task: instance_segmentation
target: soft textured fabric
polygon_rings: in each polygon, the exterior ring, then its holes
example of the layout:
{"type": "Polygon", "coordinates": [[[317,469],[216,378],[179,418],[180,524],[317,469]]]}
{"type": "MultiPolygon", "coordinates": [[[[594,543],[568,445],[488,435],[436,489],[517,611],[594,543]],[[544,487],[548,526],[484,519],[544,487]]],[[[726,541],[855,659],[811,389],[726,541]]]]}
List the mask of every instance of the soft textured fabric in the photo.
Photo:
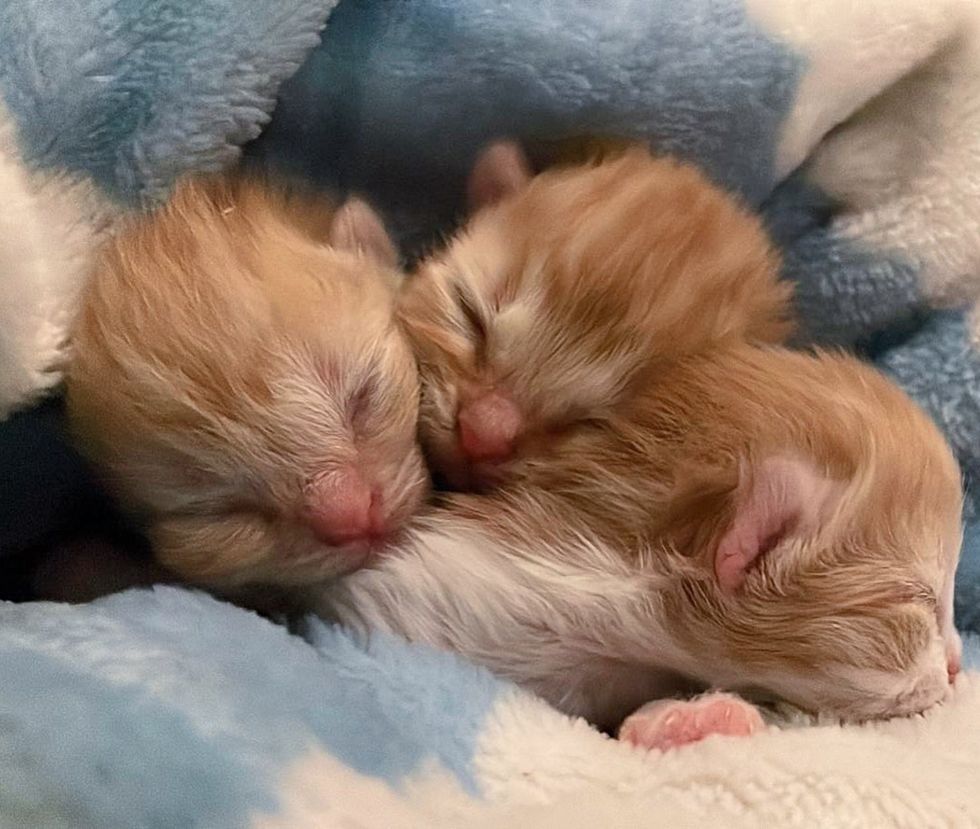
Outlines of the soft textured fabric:
{"type": "Polygon", "coordinates": [[[258,135],[275,103],[275,92],[318,41],[319,32],[336,0],[269,0],[249,4],[247,15],[236,0],[176,0],[155,3],[84,0],[67,3],[6,0],[0,7],[0,181],[5,203],[0,215],[0,415],[57,383],[72,311],[95,245],[122,205],[144,203],[163,196],[177,175],[190,170],[218,169],[237,159],[242,144],[258,135]]]}
{"type": "MultiPolygon", "coordinates": [[[[976,775],[980,745],[980,673],[961,676],[952,700],[923,716],[868,726],[773,727],[750,739],[713,738],[666,754],[644,752],[614,741],[452,656],[376,635],[365,643],[312,619],[302,639],[255,615],[199,594],[168,588],[123,593],[88,605],[0,604],[0,825],[81,829],[299,827],[538,827],[741,826],[970,826],[980,812],[976,775]]],[[[967,664],[980,668],[980,646],[967,642],[967,664]]]]}

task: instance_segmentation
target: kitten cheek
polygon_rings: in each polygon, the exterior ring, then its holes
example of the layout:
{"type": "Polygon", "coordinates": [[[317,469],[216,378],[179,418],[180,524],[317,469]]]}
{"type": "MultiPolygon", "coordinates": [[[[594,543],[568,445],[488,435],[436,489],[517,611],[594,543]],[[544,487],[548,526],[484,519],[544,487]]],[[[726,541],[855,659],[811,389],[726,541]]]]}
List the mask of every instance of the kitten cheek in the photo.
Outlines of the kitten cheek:
{"type": "Polygon", "coordinates": [[[398,465],[386,470],[384,477],[386,484],[384,488],[384,499],[387,506],[386,523],[390,534],[398,534],[409,519],[418,512],[428,495],[430,488],[429,474],[419,449],[416,447],[406,454],[398,465]]]}
{"type": "Polygon", "coordinates": [[[270,531],[264,520],[259,517],[227,516],[223,517],[204,516],[164,519],[156,523],[149,532],[153,552],[160,564],[192,582],[215,586],[246,581],[245,573],[265,563],[270,545],[270,531]]]}

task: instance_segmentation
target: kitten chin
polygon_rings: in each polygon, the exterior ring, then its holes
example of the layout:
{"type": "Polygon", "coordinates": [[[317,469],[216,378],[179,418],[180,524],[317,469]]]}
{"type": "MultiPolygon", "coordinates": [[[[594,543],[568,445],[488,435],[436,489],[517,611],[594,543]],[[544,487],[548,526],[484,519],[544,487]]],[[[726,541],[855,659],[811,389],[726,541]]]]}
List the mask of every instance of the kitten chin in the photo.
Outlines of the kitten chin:
{"type": "Polygon", "coordinates": [[[105,247],[83,299],[73,338],[73,358],[68,373],[68,402],[74,432],[121,502],[145,525],[158,559],[183,579],[214,588],[297,584],[329,578],[362,565],[358,549],[378,544],[419,507],[427,491],[427,478],[416,438],[419,381],[413,353],[394,318],[397,255],[377,214],[356,198],[337,206],[322,197],[263,178],[223,175],[185,179],[161,209],[131,221],[105,247]]]}

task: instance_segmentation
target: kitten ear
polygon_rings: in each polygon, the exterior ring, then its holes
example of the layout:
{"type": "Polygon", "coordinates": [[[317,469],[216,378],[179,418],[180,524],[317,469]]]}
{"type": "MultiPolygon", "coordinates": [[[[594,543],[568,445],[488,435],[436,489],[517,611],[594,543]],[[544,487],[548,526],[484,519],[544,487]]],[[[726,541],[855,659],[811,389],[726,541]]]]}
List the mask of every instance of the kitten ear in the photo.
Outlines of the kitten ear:
{"type": "Polygon", "coordinates": [[[336,248],[351,251],[362,251],[388,265],[395,267],[398,263],[398,253],[379,215],[363,200],[355,197],[347,200],[335,214],[329,235],[329,243],[336,248]]]}
{"type": "Polygon", "coordinates": [[[838,502],[841,488],[839,483],[827,477],[808,461],[788,456],[775,456],[763,460],[753,466],[742,469],[738,486],[734,496],[734,514],[730,524],[721,537],[714,554],[714,571],[720,587],[727,592],[734,592],[742,585],[749,571],[763,555],[775,550],[786,541],[812,533],[838,502]]]}
{"type": "Polygon", "coordinates": [[[512,141],[501,141],[490,145],[480,153],[470,174],[467,185],[467,200],[470,211],[475,211],[498,202],[502,199],[522,189],[532,177],[529,163],[523,151],[517,143],[512,141]]]}

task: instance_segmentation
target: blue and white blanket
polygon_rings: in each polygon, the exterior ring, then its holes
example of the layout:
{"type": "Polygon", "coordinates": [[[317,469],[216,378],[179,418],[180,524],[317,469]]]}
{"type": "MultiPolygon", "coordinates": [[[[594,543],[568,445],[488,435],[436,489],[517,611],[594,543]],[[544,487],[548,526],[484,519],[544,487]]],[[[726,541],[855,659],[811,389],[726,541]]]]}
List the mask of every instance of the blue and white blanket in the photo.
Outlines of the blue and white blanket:
{"type": "MultiPolygon", "coordinates": [[[[82,607],[39,603],[0,606],[0,826],[129,829],[133,827],[415,829],[490,827],[566,829],[721,826],[973,827],[980,805],[976,782],[980,742],[980,673],[961,677],[955,701],[923,717],[863,727],[774,728],[750,739],[715,739],[669,754],[646,753],[612,740],[453,656],[378,636],[363,644],[314,620],[301,639],[266,620],[200,594],[160,587],[150,592],[130,591],[82,607]]],[[[968,644],[968,663],[980,669],[980,641],[968,644]]]]}
{"type": "MultiPolygon", "coordinates": [[[[406,229],[451,207],[476,148],[498,134],[545,140],[580,133],[630,135],[701,163],[714,178],[762,210],[784,251],[786,275],[795,281],[806,340],[857,346],[917,398],[944,429],[960,459],[970,495],[956,614],[962,629],[980,629],[980,244],[980,6],[973,0],[531,0],[340,0],[171,0],[160,2],[3,0],[0,14],[0,415],[22,408],[58,384],[72,312],[96,243],[128,206],[159,198],[180,172],[226,166],[279,108],[254,152],[324,183],[368,192],[406,229]]],[[[0,608],[0,826],[680,826],[723,818],[723,825],[968,825],[980,808],[975,782],[980,759],[980,678],[965,676],[953,703],[926,717],[873,727],[790,729],[743,741],[714,740],[667,756],[640,756],[452,657],[379,637],[364,645],[314,622],[302,639],[246,613],[197,594],[163,589],[129,593],[81,607],[33,604],[0,608]]],[[[33,421],[24,412],[0,425],[0,516],[31,523],[65,487],[71,462],[40,477],[23,456],[33,421]]],[[[0,539],[32,536],[2,525],[0,539]]]]}

